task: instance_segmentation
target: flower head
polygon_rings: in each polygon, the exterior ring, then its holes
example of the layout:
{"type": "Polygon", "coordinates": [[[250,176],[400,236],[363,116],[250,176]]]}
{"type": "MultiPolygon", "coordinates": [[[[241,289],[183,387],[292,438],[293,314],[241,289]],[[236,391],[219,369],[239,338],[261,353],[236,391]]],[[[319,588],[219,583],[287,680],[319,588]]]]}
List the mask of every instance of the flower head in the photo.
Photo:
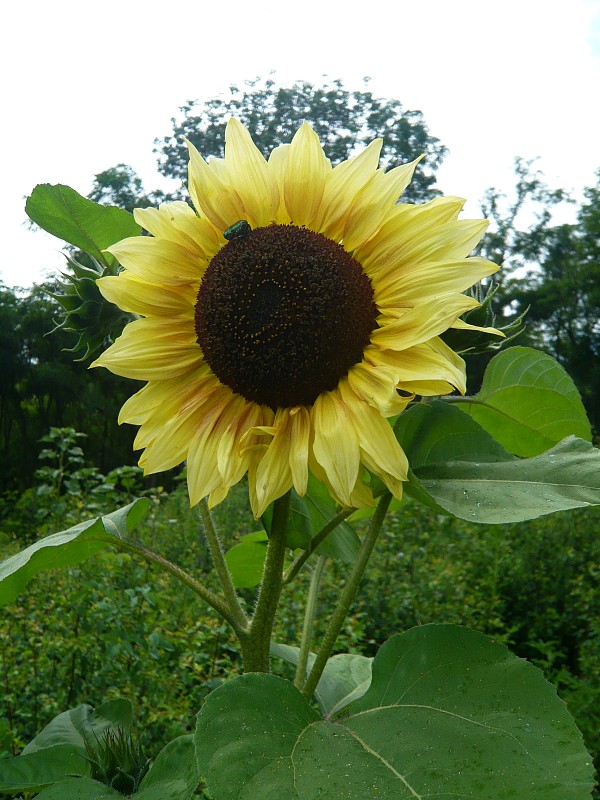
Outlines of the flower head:
{"type": "Polygon", "coordinates": [[[465,389],[465,363],[438,337],[450,327],[470,327],[458,318],[479,303],[463,291],[498,268],[486,259],[467,257],[482,236],[486,222],[457,219],[464,201],[454,197],[440,198],[420,206],[397,203],[418,161],[385,172],[377,167],[382,141],[376,140],[357,156],[332,168],[311,126],[303,123],[290,144],[278,146],[265,161],[241,123],[233,119],[227,125],[225,158],[205,161],[190,144],[189,191],[196,211],[182,201],[135,211],[135,219],[153,236],[128,238],[109,248],[125,269],[118,275],[97,281],[104,296],[125,311],[140,315],[96,362],[119,375],[148,382],[124,404],[119,421],[140,425],[134,447],[144,450],[139,463],[149,473],[166,470],[186,460],[191,503],[206,497],[216,505],[247,472],[252,506],[256,516],[292,487],[304,495],[310,470],[343,506],[362,506],[374,503],[365,472],[375,473],[398,498],[409,466],[386,418],[399,414],[415,395],[438,395],[465,389]]]}

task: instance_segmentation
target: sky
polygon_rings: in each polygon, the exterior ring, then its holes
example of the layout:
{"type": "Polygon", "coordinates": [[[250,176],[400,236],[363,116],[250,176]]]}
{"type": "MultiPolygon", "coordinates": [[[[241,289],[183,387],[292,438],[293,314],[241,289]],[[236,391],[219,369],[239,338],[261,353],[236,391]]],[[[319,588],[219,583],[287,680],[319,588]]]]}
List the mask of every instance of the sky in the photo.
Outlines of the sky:
{"type": "Polygon", "coordinates": [[[274,72],[274,79],[283,86],[299,79],[319,84],[323,75],[341,79],[348,90],[361,89],[363,76],[370,76],[370,90],[377,96],[399,100],[406,109],[420,109],[431,132],[451,151],[438,172],[438,186],[446,193],[467,198],[466,216],[480,217],[479,199],[490,185],[509,193],[514,184],[512,166],[515,157],[535,158],[550,187],[569,189],[580,199],[583,187],[593,185],[600,160],[600,0],[419,0],[381,0],[377,3],[354,3],[350,0],[305,0],[295,3],[229,0],[225,3],[105,0],[101,3],[31,0],[11,6],[11,17],[4,16],[0,58],[3,117],[0,133],[3,187],[0,198],[3,252],[0,264],[0,279],[10,286],[28,287],[59,271],[64,263],[59,239],[25,227],[24,199],[38,183],[66,183],[85,196],[91,189],[94,175],[119,163],[130,164],[143,180],[146,190],[168,187],[157,171],[153,143],[171,132],[171,119],[188,99],[204,101],[227,92],[229,85],[274,72]]]}

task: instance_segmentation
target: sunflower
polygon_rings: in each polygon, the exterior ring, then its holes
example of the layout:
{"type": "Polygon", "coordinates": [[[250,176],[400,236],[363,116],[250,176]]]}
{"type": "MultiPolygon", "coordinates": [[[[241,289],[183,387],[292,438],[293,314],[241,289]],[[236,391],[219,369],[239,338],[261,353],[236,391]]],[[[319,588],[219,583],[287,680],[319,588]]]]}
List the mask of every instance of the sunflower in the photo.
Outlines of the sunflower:
{"type": "Polygon", "coordinates": [[[135,211],[135,219],[151,236],[128,238],[108,248],[124,268],[119,275],[97,281],[103,296],[124,310],[139,316],[92,366],[101,365],[118,375],[148,382],[124,404],[118,421],[140,426],[133,448],[144,450],[139,462],[147,474],[167,470],[185,461],[191,504],[207,497],[211,507],[223,500],[231,487],[247,473],[253,514],[260,516],[269,504],[292,488],[303,496],[311,471],[343,506],[361,507],[374,504],[368,473],[377,476],[398,499],[409,467],[387,418],[400,414],[414,397],[465,391],[465,364],[439,337],[449,327],[470,327],[458,318],[479,304],[463,291],[498,268],[483,258],[467,257],[484,233],[485,220],[458,220],[464,201],[453,196],[419,205],[397,203],[420,159],[386,172],[378,167],[381,140],[376,140],[354,157],[332,168],[311,125],[303,123],[289,144],[278,146],[265,160],[240,122],[232,118],[227,125],[225,156],[205,161],[190,143],[189,188],[195,211],[183,201],[135,211]]]}

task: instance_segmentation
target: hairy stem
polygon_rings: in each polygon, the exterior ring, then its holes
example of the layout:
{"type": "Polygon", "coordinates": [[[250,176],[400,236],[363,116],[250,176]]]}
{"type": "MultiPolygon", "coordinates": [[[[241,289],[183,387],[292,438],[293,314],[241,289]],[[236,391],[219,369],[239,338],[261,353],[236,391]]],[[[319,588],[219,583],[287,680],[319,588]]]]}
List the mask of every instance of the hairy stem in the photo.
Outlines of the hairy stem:
{"type": "Polygon", "coordinates": [[[305,698],[310,699],[318,683],[355,596],[388,509],[392,496],[387,491],[380,499],[371,521],[369,528],[362,542],[358,557],[347,580],[318,651],[315,661],[302,691],[305,698]]]}
{"type": "Polygon", "coordinates": [[[235,631],[247,629],[249,621],[241,605],[225,560],[221,543],[207,500],[203,499],[199,504],[206,537],[211,555],[223,593],[226,599],[230,615],[235,622],[234,627],[235,631]]]}
{"type": "Polygon", "coordinates": [[[282,577],[286,546],[286,534],[290,505],[290,491],[275,501],[272,521],[263,574],[255,611],[248,630],[242,636],[238,635],[241,645],[245,672],[270,672],[270,646],[272,630],[283,583],[282,577]]]}

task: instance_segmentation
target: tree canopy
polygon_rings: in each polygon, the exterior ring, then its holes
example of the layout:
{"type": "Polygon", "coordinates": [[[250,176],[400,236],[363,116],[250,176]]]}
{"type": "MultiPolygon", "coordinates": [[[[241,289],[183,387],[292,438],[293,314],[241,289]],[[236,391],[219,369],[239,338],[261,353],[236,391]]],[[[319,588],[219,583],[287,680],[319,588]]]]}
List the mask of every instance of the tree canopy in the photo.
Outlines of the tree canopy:
{"type": "Polygon", "coordinates": [[[346,159],[376,138],[384,137],[381,165],[388,168],[413,160],[424,153],[426,157],[402,199],[411,202],[420,202],[441,194],[435,187],[435,173],[448,150],[430,133],[423,116],[419,110],[405,110],[400,101],[377,98],[369,91],[367,78],[363,90],[348,91],[340,80],[333,80],[317,86],[301,80],[288,87],[277,86],[273,79],[257,79],[229,89],[229,96],[219,97],[204,103],[190,101],[181,108],[182,118],[172,120],[173,130],[164,139],[155,141],[160,171],[166,176],[186,182],[188,156],[184,139],[189,139],[203,156],[223,156],[225,125],[230,116],[235,116],[249,128],[255,142],[265,157],[275,146],[290,141],[303,120],[310,122],[320,139],[328,156],[334,164],[346,159]]]}

